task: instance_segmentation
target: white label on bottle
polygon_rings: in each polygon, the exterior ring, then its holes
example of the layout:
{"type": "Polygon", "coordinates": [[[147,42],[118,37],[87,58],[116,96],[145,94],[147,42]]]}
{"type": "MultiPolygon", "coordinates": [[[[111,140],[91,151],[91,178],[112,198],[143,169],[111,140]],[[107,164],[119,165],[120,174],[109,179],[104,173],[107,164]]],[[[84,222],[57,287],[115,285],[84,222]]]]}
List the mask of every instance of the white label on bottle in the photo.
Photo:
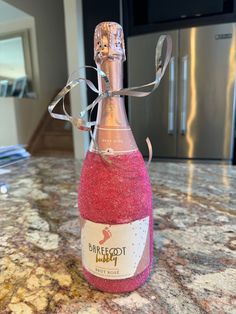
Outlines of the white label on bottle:
{"type": "Polygon", "coordinates": [[[97,223],[81,218],[81,232],[82,258],[83,266],[91,273],[96,276],[107,279],[123,279],[135,276],[145,270],[150,261],[149,217],[145,217],[145,218],[124,224],[119,224],[113,225],[97,223]]]}

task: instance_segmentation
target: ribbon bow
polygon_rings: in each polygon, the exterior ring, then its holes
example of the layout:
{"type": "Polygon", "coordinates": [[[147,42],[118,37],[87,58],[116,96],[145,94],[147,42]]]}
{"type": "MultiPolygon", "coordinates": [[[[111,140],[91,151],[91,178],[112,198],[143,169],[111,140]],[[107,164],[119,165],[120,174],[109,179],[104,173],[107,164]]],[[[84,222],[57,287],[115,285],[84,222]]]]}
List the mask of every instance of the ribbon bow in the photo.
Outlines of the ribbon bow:
{"type": "MultiPolygon", "coordinates": [[[[171,57],[172,45],[172,41],[170,35],[161,35],[158,41],[156,46],[155,57],[155,80],[150,83],[135,87],[125,88],[115,91],[110,91],[110,83],[109,79],[105,73],[101,70],[97,68],[90,66],[85,66],[78,69],[87,68],[94,69],[102,78],[105,82],[105,91],[101,93],[95,86],[91,81],[83,77],[75,77],[73,80],[73,76],[77,75],[77,71],[73,73],[69,78],[66,85],[58,94],[53,101],[49,104],[48,109],[51,116],[56,119],[64,120],[69,121],[77,128],[84,131],[90,131],[91,137],[97,147],[90,128],[96,124],[96,122],[90,122],[93,109],[101,100],[108,97],[119,96],[125,96],[144,97],[150,95],[158,87],[167,67],[171,57]],[[72,89],[83,81],[84,81],[91,90],[98,94],[97,98],[81,112],[79,117],[73,117],[69,115],[65,108],[64,99],[66,94],[70,92],[72,89]],[[63,99],[63,110],[64,114],[53,113],[54,109],[58,104],[63,99]],[[163,63],[162,59],[162,55],[163,45],[166,40],[166,51],[164,61],[163,63]],[[153,86],[149,92],[141,91],[144,88],[153,86]],[[90,111],[88,121],[85,121],[84,117],[86,116],[89,109],[90,111]]],[[[151,153],[151,144],[148,138],[146,140],[148,145],[149,151],[149,156],[151,153]]],[[[149,157],[149,163],[151,158],[149,157]]]]}

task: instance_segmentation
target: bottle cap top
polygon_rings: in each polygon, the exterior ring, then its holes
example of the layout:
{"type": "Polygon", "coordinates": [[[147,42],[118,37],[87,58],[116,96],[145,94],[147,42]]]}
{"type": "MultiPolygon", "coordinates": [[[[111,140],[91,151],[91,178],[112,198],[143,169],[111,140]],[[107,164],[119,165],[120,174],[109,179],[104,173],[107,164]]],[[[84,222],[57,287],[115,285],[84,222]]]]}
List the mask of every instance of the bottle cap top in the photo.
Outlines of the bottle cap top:
{"type": "Polygon", "coordinates": [[[124,39],[123,30],[121,26],[117,23],[113,22],[102,22],[96,26],[94,36],[94,58],[96,63],[102,63],[104,60],[109,59],[113,60],[114,59],[119,59],[125,62],[125,52],[124,39]]]}

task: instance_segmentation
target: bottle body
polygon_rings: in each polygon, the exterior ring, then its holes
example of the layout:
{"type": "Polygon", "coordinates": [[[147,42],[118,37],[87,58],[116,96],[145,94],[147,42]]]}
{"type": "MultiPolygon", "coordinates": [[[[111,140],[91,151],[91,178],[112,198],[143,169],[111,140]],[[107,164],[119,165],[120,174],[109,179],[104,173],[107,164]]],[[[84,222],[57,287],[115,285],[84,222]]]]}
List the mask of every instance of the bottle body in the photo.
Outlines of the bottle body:
{"type": "MultiPolygon", "coordinates": [[[[146,167],[143,158],[138,149],[128,122],[125,110],[123,97],[118,96],[104,98],[99,104],[96,125],[90,147],[83,164],[78,194],[78,202],[81,219],[81,231],[82,263],[85,276],[90,283],[100,290],[115,293],[132,291],[144,283],[150,272],[152,261],[153,229],[152,206],[152,192],[146,167]]],[[[98,68],[105,73],[109,79],[109,91],[122,89],[123,73],[122,64],[125,58],[122,27],[115,23],[105,22],[98,25],[95,31],[95,60],[98,68]]],[[[98,76],[99,92],[107,91],[107,83],[98,76]]]]}
{"type": "Polygon", "coordinates": [[[93,237],[90,243],[86,243],[86,247],[82,247],[82,259],[84,274],[88,281],[93,285],[100,290],[115,293],[132,291],[144,283],[149,275],[152,263],[153,239],[152,194],[148,174],[142,156],[138,150],[133,152],[125,154],[113,156],[109,156],[111,163],[106,163],[98,153],[89,151],[86,156],[82,170],[78,198],[80,213],[82,219],[99,225],[100,229],[100,238],[93,237]],[[143,259],[141,268],[134,270],[134,274],[130,277],[130,273],[125,275],[124,270],[120,269],[120,253],[119,248],[129,247],[129,243],[133,235],[133,243],[132,252],[125,252],[126,256],[127,266],[130,262],[129,254],[135,254],[138,250],[141,241],[145,242],[146,249],[143,250],[139,263],[143,259]],[[105,243],[101,243],[106,237],[102,231],[107,227],[112,237],[115,226],[119,228],[125,228],[126,232],[121,234],[117,245],[117,238],[115,246],[109,237],[105,243]],[[92,259],[96,260],[95,265],[88,265],[92,267],[92,272],[88,270],[83,259],[86,250],[91,250],[90,255],[92,259]],[[112,245],[118,251],[113,255],[106,252],[101,252],[102,247],[110,249],[112,245]],[[145,219],[148,229],[144,239],[140,239],[143,224],[145,219]],[[135,230],[129,230],[131,223],[135,224],[137,222],[141,223],[136,230],[136,236],[132,234],[135,230]],[[114,258],[118,258],[114,266],[114,258]],[[105,255],[105,261],[100,258],[105,255]],[[128,236],[131,231],[129,238],[123,238],[128,236]]]}

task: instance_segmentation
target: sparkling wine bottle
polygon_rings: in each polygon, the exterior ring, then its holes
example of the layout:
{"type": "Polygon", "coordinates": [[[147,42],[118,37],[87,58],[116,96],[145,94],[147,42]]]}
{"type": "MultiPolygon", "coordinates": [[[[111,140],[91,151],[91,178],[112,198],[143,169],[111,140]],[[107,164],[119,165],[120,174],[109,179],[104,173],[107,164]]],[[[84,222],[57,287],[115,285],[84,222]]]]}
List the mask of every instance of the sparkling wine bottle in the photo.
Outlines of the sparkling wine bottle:
{"type": "MultiPolygon", "coordinates": [[[[146,167],[141,154],[138,149],[128,122],[125,110],[123,96],[105,97],[98,105],[98,113],[90,148],[85,158],[81,173],[78,195],[78,202],[81,220],[81,232],[82,262],[84,274],[89,283],[100,290],[114,293],[131,291],[137,288],[145,282],[149,275],[152,264],[153,238],[152,195],[150,183],[146,167]]],[[[95,30],[94,43],[94,55],[97,68],[103,71],[109,79],[111,90],[118,90],[122,88],[123,74],[123,63],[125,59],[123,32],[119,24],[112,22],[99,23],[95,30]]],[[[98,84],[100,93],[105,91],[105,81],[98,74],[98,84]]]]}

